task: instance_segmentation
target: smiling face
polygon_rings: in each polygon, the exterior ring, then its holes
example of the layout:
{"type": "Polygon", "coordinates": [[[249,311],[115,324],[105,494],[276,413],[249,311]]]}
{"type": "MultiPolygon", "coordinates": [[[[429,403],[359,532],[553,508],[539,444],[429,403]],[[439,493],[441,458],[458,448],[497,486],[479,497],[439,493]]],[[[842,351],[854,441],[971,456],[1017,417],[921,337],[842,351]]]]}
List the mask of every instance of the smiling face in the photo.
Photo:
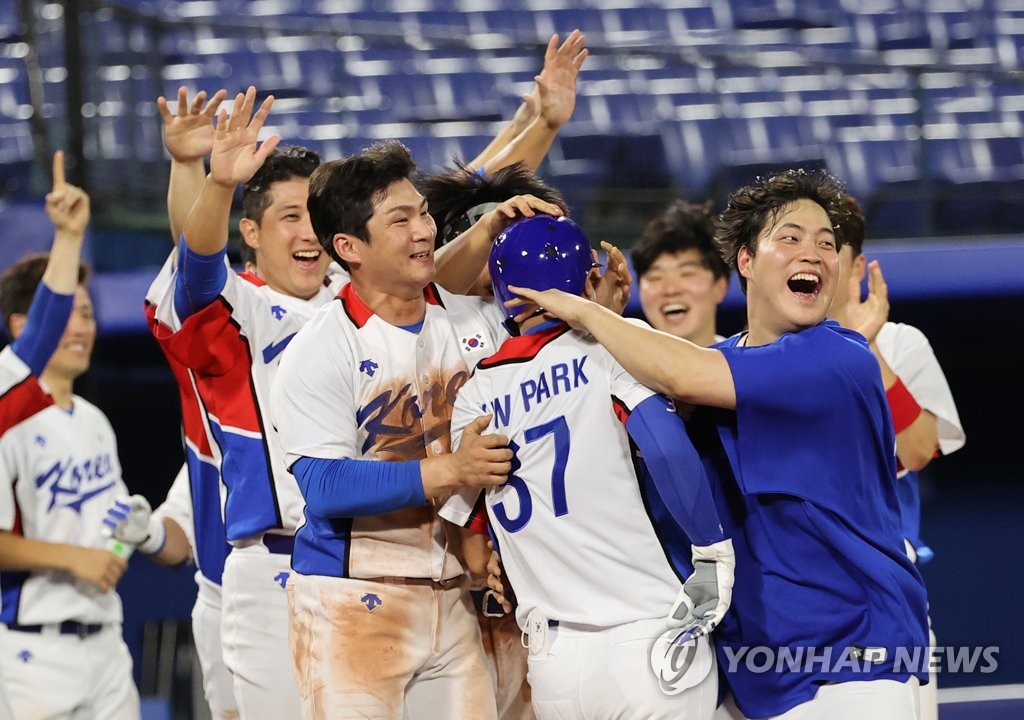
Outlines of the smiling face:
{"type": "Polygon", "coordinates": [[[97,333],[97,329],[92,302],[85,286],[79,285],[75,292],[71,315],[57,348],[47,366],[45,372],[72,381],[82,375],[89,369],[90,361],[97,333]]]}
{"type": "Polygon", "coordinates": [[[727,278],[717,278],[707,266],[699,250],[693,248],[672,253],[668,252],[661,254],[639,280],[640,301],[645,317],[657,329],[705,346],[714,343],[717,307],[724,299],[727,288],[727,278]]]}
{"type": "Polygon", "coordinates": [[[737,269],[747,282],[748,319],[751,344],[763,344],[774,341],[783,334],[814,326],[824,319],[834,295],[839,273],[839,258],[836,241],[828,215],[822,207],[809,199],[799,199],[770,218],[756,240],[756,254],[752,254],[747,246],[740,247],[737,257],[737,269]]]}
{"type": "Polygon", "coordinates": [[[258,274],[273,289],[290,296],[307,299],[316,294],[323,285],[330,259],[320,246],[312,228],[306,202],[309,189],[309,178],[296,177],[272,183],[268,192],[271,200],[259,221],[247,218],[242,220],[240,226],[245,242],[255,249],[258,274]]]}
{"type": "Polygon", "coordinates": [[[436,225],[427,210],[427,202],[408,178],[392,182],[375,200],[372,215],[366,225],[369,243],[350,235],[339,234],[335,238],[335,250],[351,267],[353,279],[361,289],[379,292],[402,298],[421,297],[424,286],[433,281],[435,275],[434,248],[436,225]]]}

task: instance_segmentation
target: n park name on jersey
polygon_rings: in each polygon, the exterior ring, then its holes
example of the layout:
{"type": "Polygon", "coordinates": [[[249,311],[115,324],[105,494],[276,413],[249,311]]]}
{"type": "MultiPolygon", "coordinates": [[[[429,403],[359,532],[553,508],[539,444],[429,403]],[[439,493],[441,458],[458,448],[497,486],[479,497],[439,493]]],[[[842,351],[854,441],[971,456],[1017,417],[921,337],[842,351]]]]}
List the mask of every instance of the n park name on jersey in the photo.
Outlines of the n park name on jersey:
{"type": "MultiPolygon", "coordinates": [[[[589,356],[582,356],[571,361],[571,365],[566,363],[557,363],[539,373],[536,377],[524,380],[519,386],[524,412],[528,412],[551,397],[570,392],[590,382],[584,371],[584,365],[589,356]]],[[[493,413],[496,426],[500,428],[509,425],[511,412],[511,395],[507,394],[500,398],[493,398],[488,409],[487,405],[482,406],[484,413],[493,413]]]]}

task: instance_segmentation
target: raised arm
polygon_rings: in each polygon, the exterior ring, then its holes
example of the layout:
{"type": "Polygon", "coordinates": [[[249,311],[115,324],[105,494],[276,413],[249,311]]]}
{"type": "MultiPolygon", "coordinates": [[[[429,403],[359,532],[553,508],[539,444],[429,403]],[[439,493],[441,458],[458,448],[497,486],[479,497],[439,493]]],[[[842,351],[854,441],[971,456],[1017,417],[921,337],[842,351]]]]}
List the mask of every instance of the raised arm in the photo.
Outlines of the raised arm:
{"type": "Polygon", "coordinates": [[[46,197],[46,211],[55,228],[54,237],[45,271],[34,296],[22,331],[12,345],[12,350],[29,368],[35,376],[41,374],[57,346],[67,324],[72,307],[74,293],[78,283],[81,252],[86,228],[90,218],[90,198],[83,190],[67,183],[65,179],[63,153],[59,151],[53,157],[53,187],[46,197]]]}
{"type": "Polygon", "coordinates": [[[163,121],[163,134],[164,144],[171,158],[167,197],[168,216],[172,238],[176,245],[179,240],[189,213],[200,193],[206,174],[204,159],[212,153],[214,138],[214,121],[221,103],[227,94],[225,89],[218,90],[206,103],[207,93],[200,90],[189,104],[186,87],[182,86],[178,91],[176,112],[171,111],[167,100],[162,96],[157,99],[157,106],[163,121]]]}
{"type": "Polygon", "coordinates": [[[512,222],[519,217],[530,217],[542,213],[558,216],[562,215],[561,208],[531,195],[523,195],[510,198],[482,216],[472,227],[436,252],[436,281],[450,293],[465,294],[476,280],[487,261],[493,240],[512,222]]]}
{"type": "Polygon", "coordinates": [[[573,31],[560,46],[558,34],[552,36],[546,49],[543,68],[536,78],[536,95],[540,111],[508,144],[477,165],[479,158],[471,164],[470,168],[482,167],[485,172],[491,173],[520,161],[532,170],[537,170],[550,148],[559,129],[571,118],[576,102],[576,81],[580,70],[588,54],[585,37],[578,29],[573,31]]]}
{"type": "Polygon", "coordinates": [[[736,404],[736,393],[732,374],[724,355],[718,350],[701,347],[683,339],[655,330],[637,325],[595,302],[557,290],[538,291],[510,286],[511,290],[524,299],[538,305],[550,314],[592,334],[632,376],[645,385],[667,396],[695,404],[734,409],[736,404]]]}

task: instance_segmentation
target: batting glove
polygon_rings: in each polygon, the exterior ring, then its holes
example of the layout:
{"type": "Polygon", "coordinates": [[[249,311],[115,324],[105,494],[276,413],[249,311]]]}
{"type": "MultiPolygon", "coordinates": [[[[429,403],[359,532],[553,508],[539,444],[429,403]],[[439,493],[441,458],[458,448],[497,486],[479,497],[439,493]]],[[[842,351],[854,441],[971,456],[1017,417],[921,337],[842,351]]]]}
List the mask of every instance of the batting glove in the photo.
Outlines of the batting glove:
{"type": "Polygon", "coordinates": [[[153,554],[163,548],[166,538],[166,533],[161,518],[152,515],[150,503],[142,495],[133,495],[129,497],[119,496],[109,508],[104,523],[106,532],[115,540],[125,543],[146,554],[153,554]]]}
{"type": "Polygon", "coordinates": [[[707,546],[692,546],[694,570],[681,589],[668,617],[670,627],[683,628],[692,640],[708,634],[719,625],[731,603],[735,566],[735,556],[731,540],[727,539],[707,546]]]}

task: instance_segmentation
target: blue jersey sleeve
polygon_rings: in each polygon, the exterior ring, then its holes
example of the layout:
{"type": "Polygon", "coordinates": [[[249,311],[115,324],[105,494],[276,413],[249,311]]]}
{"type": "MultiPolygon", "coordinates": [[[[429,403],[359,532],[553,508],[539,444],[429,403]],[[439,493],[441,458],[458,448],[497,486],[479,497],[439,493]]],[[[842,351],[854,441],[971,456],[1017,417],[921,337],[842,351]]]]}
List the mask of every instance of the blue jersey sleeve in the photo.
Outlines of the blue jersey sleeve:
{"type": "Polygon", "coordinates": [[[424,505],[426,501],[422,486],[419,461],[396,462],[348,459],[327,459],[302,457],[292,465],[291,471],[296,478],[306,504],[306,513],[321,518],[347,518],[376,515],[411,506],[424,505]]]}
{"type": "Polygon", "coordinates": [[[40,281],[34,295],[23,331],[11,346],[12,350],[29,368],[33,375],[40,375],[57,347],[67,325],[73,305],[74,296],[55,293],[40,281]]]}
{"type": "Polygon", "coordinates": [[[639,448],[657,491],[671,515],[695,545],[702,546],[720,541],[725,538],[703,464],[688,437],[682,421],[663,397],[655,395],[640,403],[631,413],[626,422],[626,430],[639,448]]]}
{"type": "Polygon", "coordinates": [[[207,306],[216,299],[224,288],[227,281],[226,248],[211,255],[204,255],[193,252],[187,245],[183,236],[179,244],[178,265],[176,276],[174,294],[174,308],[181,321],[207,306]]]}

